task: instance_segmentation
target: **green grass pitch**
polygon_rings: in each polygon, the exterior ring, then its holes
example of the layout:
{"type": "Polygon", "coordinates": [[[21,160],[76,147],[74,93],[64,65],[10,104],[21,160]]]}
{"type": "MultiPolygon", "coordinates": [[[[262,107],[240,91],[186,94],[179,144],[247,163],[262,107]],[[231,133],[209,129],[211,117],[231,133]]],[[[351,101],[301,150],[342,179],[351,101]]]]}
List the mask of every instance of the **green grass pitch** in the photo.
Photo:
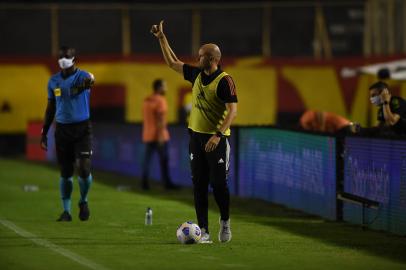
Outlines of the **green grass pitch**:
{"type": "Polygon", "coordinates": [[[57,168],[16,160],[0,159],[0,221],[0,266],[1,270],[20,269],[92,269],[87,265],[79,262],[55,252],[55,248],[61,248],[93,263],[102,269],[283,269],[406,269],[406,238],[375,231],[362,231],[360,227],[347,224],[325,221],[319,218],[257,200],[232,198],[232,211],[231,220],[233,236],[232,242],[223,245],[217,241],[218,225],[218,210],[213,200],[210,201],[210,228],[214,243],[202,245],[180,245],[176,239],[176,227],[183,222],[195,219],[191,189],[167,192],[155,184],[151,192],[145,193],[137,188],[139,182],[133,178],[98,172],[94,173],[94,182],[89,197],[89,204],[91,211],[91,219],[87,222],[79,222],[77,205],[79,189],[75,178],[73,197],[73,223],[59,223],[55,221],[61,211],[59,196],[59,174],[57,168]],[[153,225],[148,227],[143,224],[146,207],[153,207],[153,225]],[[19,228],[36,236],[34,237],[22,237],[3,223],[10,222],[19,228]],[[38,192],[25,192],[22,187],[27,184],[31,184],[39,186],[38,192]],[[117,191],[116,185],[134,185],[131,191],[117,191]],[[50,247],[38,244],[38,240],[54,244],[50,247]]]}

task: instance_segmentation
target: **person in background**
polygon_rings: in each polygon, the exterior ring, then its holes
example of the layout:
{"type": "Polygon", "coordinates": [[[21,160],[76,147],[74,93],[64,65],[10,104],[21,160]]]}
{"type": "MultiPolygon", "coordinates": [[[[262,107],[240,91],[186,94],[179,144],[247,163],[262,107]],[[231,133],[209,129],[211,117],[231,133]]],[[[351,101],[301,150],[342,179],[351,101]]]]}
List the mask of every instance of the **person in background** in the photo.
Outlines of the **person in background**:
{"type": "Polygon", "coordinates": [[[179,187],[172,183],[169,173],[168,164],[168,142],[170,137],[167,127],[167,112],[168,108],[165,94],[167,87],[166,82],[161,79],[156,79],[153,83],[153,93],[144,99],[143,104],[143,133],[142,135],[145,146],[145,150],[142,173],[142,189],[146,190],[150,190],[149,181],[149,170],[152,154],[156,151],[159,156],[162,180],[166,189],[176,189],[179,187]]]}
{"type": "Polygon", "coordinates": [[[379,123],[377,127],[381,129],[381,134],[386,129],[390,131],[394,135],[406,135],[406,101],[400,97],[392,96],[390,92],[387,84],[381,81],[378,81],[369,87],[370,102],[374,105],[378,107],[378,112],[377,119],[379,123]]]}
{"type": "Polygon", "coordinates": [[[316,110],[308,110],[303,113],[300,119],[300,126],[305,130],[319,132],[338,133],[349,130],[350,131],[354,130],[357,124],[352,123],[351,121],[341,116],[334,113],[316,110]]]}

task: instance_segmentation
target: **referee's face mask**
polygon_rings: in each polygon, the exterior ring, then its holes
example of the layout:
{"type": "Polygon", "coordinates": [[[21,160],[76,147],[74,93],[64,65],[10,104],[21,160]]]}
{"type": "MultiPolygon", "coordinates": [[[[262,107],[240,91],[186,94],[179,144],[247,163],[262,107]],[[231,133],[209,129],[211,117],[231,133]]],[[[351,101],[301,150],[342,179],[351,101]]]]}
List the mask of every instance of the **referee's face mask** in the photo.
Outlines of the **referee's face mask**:
{"type": "Polygon", "coordinates": [[[73,66],[74,64],[74,57],[69,59],[70,58],[67,58],[63,57],[58,60],[58,63],[61,69],[67,69],[73,66]]]}
{"type": "Polygon", "coordinates": [[[73,48],[65,47],[66,46],[60,48],[59,55],[58,63],[61,69],[67,69],[73,66],[75,62],[75,51],[73,48]]]}

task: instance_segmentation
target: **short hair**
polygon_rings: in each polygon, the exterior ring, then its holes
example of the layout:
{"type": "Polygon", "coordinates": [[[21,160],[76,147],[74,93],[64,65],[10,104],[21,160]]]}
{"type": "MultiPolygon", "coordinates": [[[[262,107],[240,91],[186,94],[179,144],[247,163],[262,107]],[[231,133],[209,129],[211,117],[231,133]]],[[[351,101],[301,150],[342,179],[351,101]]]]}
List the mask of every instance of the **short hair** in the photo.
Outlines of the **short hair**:
{"type": "Polygon", "coordinates": [[[65,54],[69,51],[71,52],[72,56],[75,56],[76,55],[76,51],[75,48],[74,48],[70,46],[64,45],[60,47],[59,50],[63,52],[65,54]]]}
{"type": "Polygon", "coordinates": [[[369,90],[373,90],[374,89],[378,90],[378,91],[380,94],[383,90],[388,88],[388,85],[385,83],[381,81],[377,81],[379,82],[376,82],[369,87],[369,90]]]}
{"type": "Polygon", "coordinates": [[[160,89],[163,85],[164,80],[162,79],[157,79],[153,81],[153,90],[156,91],[160,89]]]}

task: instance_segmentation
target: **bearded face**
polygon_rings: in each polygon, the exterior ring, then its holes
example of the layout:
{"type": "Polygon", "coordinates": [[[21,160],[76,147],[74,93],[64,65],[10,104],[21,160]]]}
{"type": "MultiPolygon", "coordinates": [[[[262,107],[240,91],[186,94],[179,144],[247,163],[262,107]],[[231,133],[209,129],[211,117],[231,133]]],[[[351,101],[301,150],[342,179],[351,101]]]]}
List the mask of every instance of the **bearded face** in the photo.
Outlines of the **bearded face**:
{"type": "Polygon", "coordinates": [[[211,62],[212,56],[210,56],[201,49],[199,51],[199,55],[198,59],[199,63],[199,67],[202,69],[210,69],[211,65],[211,62]]]}

